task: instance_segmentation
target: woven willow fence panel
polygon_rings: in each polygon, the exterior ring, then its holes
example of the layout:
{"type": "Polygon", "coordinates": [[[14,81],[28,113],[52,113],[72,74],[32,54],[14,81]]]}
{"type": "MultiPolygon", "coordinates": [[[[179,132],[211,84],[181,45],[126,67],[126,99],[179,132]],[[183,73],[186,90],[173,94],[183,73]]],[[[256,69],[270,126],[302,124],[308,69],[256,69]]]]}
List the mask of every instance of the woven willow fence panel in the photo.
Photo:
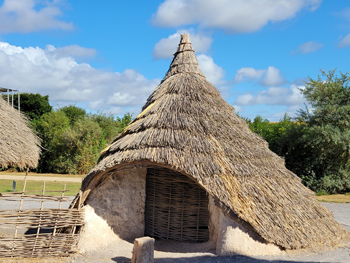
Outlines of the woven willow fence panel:
{"type": "Polygon", "coordinates": [[[147,172],[146,187],[145,227],[145,235],[161,239],[169,239],[178,241],[195,242],[205,242],[209,240],[208,221],[209,223],[208,197],[205,191],[201,188],[192,180],[182,174],[169,169],[159,168],[148,168],[147,172]]]}
{"type": "MultiPolygon", "coordinates": [[[[77,228],[82,227],[84,220],[84,214],[83,210],[73,209],[61,209],[61,205],[62,201],[69,201],[65,196],[64,198],[65,186],[61,196],[57,196],[45,195],[45,184],[41,194],[28,194],[25,190],[26,181],[25,180],[23,191],[14,193],[6,193],[0,194],[0,200],[13,201],[20,201],[19,209],[15,210],[6,210],[0,211],[0,258],[8,257],[21,258],[53,257],[58,256],[66,256],[75,252],[75,247],[78,240],[77,228]],[[40,209],[22,209],[23,203],[29,199],[31,201],[37,201],[41,203],[40,209]],[[44,200],[57,201],[58,209],[43,209],[44,200]]],[[[49,191],[53,193],[58,191],[49,191]]]]}

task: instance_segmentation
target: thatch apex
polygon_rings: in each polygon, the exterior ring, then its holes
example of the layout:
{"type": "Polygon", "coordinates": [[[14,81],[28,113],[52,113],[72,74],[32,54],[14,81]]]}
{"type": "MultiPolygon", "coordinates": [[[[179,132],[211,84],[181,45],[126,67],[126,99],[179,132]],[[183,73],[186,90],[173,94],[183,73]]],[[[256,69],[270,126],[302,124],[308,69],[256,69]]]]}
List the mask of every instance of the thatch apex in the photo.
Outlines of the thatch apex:
{"type": "Polygon", "coordinates": [[[189,40],[189,35],[183,35],[177,52],[164,79],[149,97],[141,112],[101,156],[98,163],[84,179],[82,185],[83,203],[88,194],[116,170],[133,167],[159,166],[174,170],[188,176],[204,189],[213,198],[224,213],[245,223],[267,242],[286,249],[316,248],[337,246],[349,233],[335,221],[332,213],[315,199],[314,193],[302,185],[300,178],[285,167],[284,160],[269,150],[267,142],[251,131],[246,123],[234,113],[234,108],[225,101],[215,87],[207,81],[200,70],[189,40]]]}
{"type": "Polygon", "coordinates": [[[180,43],[178,47],[177,51],[174,55],[174,58],[170,66],[168,71],[165,76],[163,80],[164,81],[170,77],[176,74],[185,73],[190,73],[197,74],[203,77],[205,77],[204,76],[199,67],[197,59],[190,40],[189,34],[183,34],[185,35],[181,35],[180,43]]]}
{"type": "Polygon", "coordinates": [[[26,167],[35,168],[38,164],[40,152],[40,140],[33,132],[33,131],[29,126],[28,119],[22,114],[10,106],[0,97],[0,167],[15,166],[22,168],[26,167]]]}

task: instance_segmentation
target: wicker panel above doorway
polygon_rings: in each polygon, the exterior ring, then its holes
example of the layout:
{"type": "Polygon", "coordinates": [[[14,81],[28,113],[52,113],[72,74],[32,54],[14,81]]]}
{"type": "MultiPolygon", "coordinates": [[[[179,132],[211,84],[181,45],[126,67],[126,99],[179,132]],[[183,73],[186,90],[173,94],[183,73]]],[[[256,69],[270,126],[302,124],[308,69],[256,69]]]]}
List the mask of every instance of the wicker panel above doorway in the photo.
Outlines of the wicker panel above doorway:
{"type": "Polygon", "coordinates": [[[208,197],[205,191],[196,184],[193,180],[182,174],[169,169],[161,168],[148,168],[146,180],[146,196],[145,219],[145,235],[161,239],[169,239],[178,241],[195,242],[205,242],[209,240],[209,233],[208,226],[209,220],[208,201],[208,197]]]}

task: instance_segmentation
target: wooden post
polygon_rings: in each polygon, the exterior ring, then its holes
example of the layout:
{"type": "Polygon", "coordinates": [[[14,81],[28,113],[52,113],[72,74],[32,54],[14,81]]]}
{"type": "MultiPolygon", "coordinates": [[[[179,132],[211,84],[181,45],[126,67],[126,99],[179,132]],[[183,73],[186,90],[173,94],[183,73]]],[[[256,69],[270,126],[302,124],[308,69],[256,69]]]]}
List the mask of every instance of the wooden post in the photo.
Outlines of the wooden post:
{"type": "Polygon", "coordinates": [[[131,263],[153,263],[154,261],[154,242],[155,242],[154,238],[146,237],[143,237],[135,239],[133,248],[132,255],[131,263]]]}
{"type": "MultiPolygon", "coordinates": [[[[37,231],[36,236],[33,247],[31,256],[33,257],[36,251],[35,252],[36,248],[37,242],[39,238],[41,226],[42,214],[40,213],[39,221],[37,231]]],[[[43,209],[44,198],[45,192],[45,182],[44,180],[42,194],[41,206],[40,211],[44,210],[43,209]]]]}
{"type": "Polygon", "coordinates": [[[23,189],[21,195],[20,205],[19,207],[17,220],[15,230],[13,242],[12,247],[12,253],[11,257],[15,256],[14,255],[15,250],[16,246],[16,240],[18,232],[18,228],[19,214],[21,213],[23,202],[26,186],[27,178],[29,170],[28,166],[26,170],[26,176],[25,174],[23,189]]]}

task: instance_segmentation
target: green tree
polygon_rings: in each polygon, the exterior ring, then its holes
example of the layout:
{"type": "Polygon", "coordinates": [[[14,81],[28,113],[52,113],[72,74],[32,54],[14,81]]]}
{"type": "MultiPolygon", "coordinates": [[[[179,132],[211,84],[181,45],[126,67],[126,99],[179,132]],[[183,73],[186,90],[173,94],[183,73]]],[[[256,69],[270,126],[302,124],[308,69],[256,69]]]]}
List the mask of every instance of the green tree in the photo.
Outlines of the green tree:
{"type": "Polygon", "coordinates": [[[33,126],[42,140],[42,146],[43,148],[39,162],[37,170],[40,172],[48,172],[63,173],[64,171],[58,168],[59,166],[57,164],[60,159],[60,156],[65,154],[66,150],[65,146],[62,142],[62,135],[70,126],[70,121],[63,111],[54,111],[43,114],[41,118],[33,121],[33,126]]]}
{"type": "Polygon", "coordinates": [[[97,114],[86,114],[85,110],[72,105],[47,113],[46,113],[39,119],[33,120],[33,125],[42,139],[42,143],[43,149],[38,168],[38,172],[66,173],[83,174],[88,172],[97,162],[101,151],[125,128],[132,118],[130,114],[126,114],[121,118],[99,113],[97,114]]]}
{"type": "Polygon", "coordinates": [[[85,110],[81,108],[74,105],[70,105],[63,107],[58,110],[64,112],[67,117],[69,118],[71,126],[72,125],[74,125],[79,119],[83,119],[86,115],[87,114],[85,110]]]}
{"type": "Polygon", "coordinates": [[[254,118],[253,122],[248,123],[251,130],[266,139],[266,137],[270,135],[271,130],[271,126],[269,120],[259,115],[254,118]]]}
{"type": "Polygon", "coordinates": [[[132,120],[132,114],[128,113],[126,113],[122,118],[118,117],[116,118],[118,130],[118,133],[124,132],[123,131],[129,124],[132,120]]]}
{"type": "Polygon", "coordinates": [[[265,139],[269,144],[269,148],[276,153],[280,155],[282,154],[281,149],[280,140],[281,142],[282,137],[285,137],[291,127],[296,125],[292,120],[292,118],[286,113],[283,118],[278,122],[269,122],[269,120],[261,116],[255,117],[253,123],[248,119],[248,124],[250,129],[265,139]]]}
{"type": "Polygon", "coordinates": [[[120,125],[118,121],[116,121],[114,116],[110,114],[109,115],[101,113],[97,113],[99,114],[90,114],[90,116],[91,120],[95,121],[101,128],[103,132],[103,137],[104,141],[100,143],[105,146],[106,148],[107,144],[111,143],[114,138],[120,133],[119,130],[119,125],[120,125]]]}
{"type": "Polygon", "coordinates": [[[324,172],[324,167],[322,164],[322,159],[318,150],[311,144],[309,142],[307,135],[309,131],[308,126],[303,122],[291,122],[291,124],[281,126],[285,129],[281,133],[272,150],[277,154],[285,159],[286,168],[292,171],[301,178],[304,185],[315,191],[323,191],[322,180],[322,176],[324,172]]]}
{"type": "Polygon", "coordinates": [[[321,160],[319,152],[311,145],[307,143],[307,139],[304,135],[308,133],[308,128],[304,122],[295,122],[289,115],[285,114],[283,118],[278,122],[270,122],[266,119],[260,116],[256,117],[253,122],[248,119],[247,123],[252,131],[263,137],[269,144],[269,148],[278,155],[284,158],[286,167],[300,177],[306,186],[316,191],[322,189],[322,180],[319,176],[323,174],[323,166],[321,165],[321,160]]]}
{"type": "MultiPolygon", "coordinates": [[[[27,117],[28,117],[32,120],[36,120],[38,119],[44,114],[52,111],[52,106],[50,106],[49,101],[49,97],[48,95],[44,96],[41,95],[37,93],[38,94],[28,93],[21,93],[20,96],[20,110],[25,113],[27,117]]],[[[18,108],[18,94],[14,94],[14,107],[18,108]]],[[[4,99],[7,100],[7,95],[4,95],[4,99]]],[[[12,97],[10,94],[10,99],[12,99],[12,97]]]]}
{"type": "Polygon", "coordinates": [[[342,192],[350,190],[350,165],[349,161],[350,153],[350,100],[349,73],[344,74],[340,72],[340,77],[335,74],[335,70],[327,72],[321,71],[323,78],[320,76],[315,80],[309,77],[309,80],[301,91],[311,106],[311,110],[300,110],[299,115],[299,121],[306,124],[308,131],[303,136],[306,146],[314,148],[317,152],[319,165],[322,169],[317,176],[321,181],[321,188],[330,193],[342,192]]]}
{"type": "Polygon", "coordinates": [[[65,154],[60,156],[57,161],[57,167],[63,171],[67,173],[72,173],[85,174],[96,165],[101,149],[104,145],[101,145],[103,134],[103,132],[99,124],[90,118],[80,118],[74,125],[70,127],[62,133],[61,140],[61,144],[64,145],[65,150],[65,154]]]}

